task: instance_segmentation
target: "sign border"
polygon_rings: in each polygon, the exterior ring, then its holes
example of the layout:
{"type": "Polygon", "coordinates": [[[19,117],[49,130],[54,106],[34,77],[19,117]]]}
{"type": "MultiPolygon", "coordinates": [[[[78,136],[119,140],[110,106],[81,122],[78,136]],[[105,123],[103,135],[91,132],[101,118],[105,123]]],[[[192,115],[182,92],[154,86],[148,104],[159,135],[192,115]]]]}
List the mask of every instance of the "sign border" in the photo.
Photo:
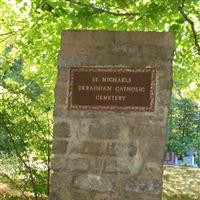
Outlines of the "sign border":
{"type": "Polygon", "coordinates": [[[154,111],[155,103],[156,81],[156,68],[152,67],[143,68],[125,67],[100,67],[102,66],[95,67],[89,66],[91,67],[70,67],[69,70],[69,86],[68,105],[68,109],[72,109],[91,110],[97,110],[120,111],[124,111],[129,112],[127,111],[144,112],[152,112],[154,111]],[[78,72],[76,71],[81,72],[143,72],[143,73],[147,72],[151,72],[150,94],[150,106],[146,107],[128,106],[112,106],[92,105],[73,105],[72,102],[72,92],[74,76],[73,77],[73,72],[78,72]]]}

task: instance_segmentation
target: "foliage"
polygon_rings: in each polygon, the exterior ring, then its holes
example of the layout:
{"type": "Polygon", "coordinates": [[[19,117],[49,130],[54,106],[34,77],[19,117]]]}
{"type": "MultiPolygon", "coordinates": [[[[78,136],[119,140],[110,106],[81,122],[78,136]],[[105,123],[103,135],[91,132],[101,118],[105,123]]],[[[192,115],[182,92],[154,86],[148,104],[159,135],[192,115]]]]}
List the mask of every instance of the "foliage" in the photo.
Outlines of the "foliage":
{"type": "MultiPolygon", "coordinates": [[[[52,118],[54,98],[53,97],[57,71],[56,62],[60,45],[60,36],[63,30],[68,29],[74,29],[81,30],[85,29],[92,30],[139,31],[169,31],[174,32],[176,47],[175,57],[173,65],[174,87],[174,96],[180,95],[184,98],[200,101],[200,58],[199,53],[200,7],[199,0],[156,0],[152,1],[148,0],[73,0],[14,0],[10,1],[4,0],[0,0],[0,70],[1,84],[0,88],[1,98],[1,116],[2,121],[0,129],[1,133],[0,138],[0,151],[12,154],[17,154],[21,165],[19,173],[26,176],[23,186],[23,190],[29,190],[35,193],[35,200],[41,194],[48,193],[48,183],[47,187],[43,187],[44,182],[48,182],[49,172],[49,158],[50,154],[49,150],[52,132],[52,118]],[[38,162],[46,164],[43,170],[39,170],[38,166],[31,165],[38,162]]],[[[182,99],[184,101],[176,101],[175,108],[172,113],[172,117],[175,121],[171,125],[171,130],[169,148],[178,152],[181,156],[185,150],[180,150],[181,146],[178,144],[184,141],[187,147],[191,142],[195,145],[199,145],[199,140],[192,130],[194,127],[193,121],[188,124],[187,132],[187,136],[182,137],[183,124],[179,127],[181,120],[178,115],[183,115],[184,102],[188,104],[189,100],[182,99]],[[172,144],[175,144],[176,148],[174,149],[172,144]]],[[[193,119],[193,113],[187,114],[188,120],[193,119]]],[[[193,107],[190,108],[194,111],[193,107]]]]}
{"type": "Polygon", "coordinates": [[[200,154],[200,111],[198,105],[189,99],[183,98],[179,99],[175,98],[172,98],[171,109],[170,117],[169,122],[168,143],[168,151],[176,152],[176,153],[179,158],[183,158],[183,157],[187,151],[191,148],[192,148],[196,149],[200,154]]]}
{"type": "Polygon", "coordinates": [[[200,58],[197,45],[195,45],[195,40],[190,21],[186,20],[180,11],[180,7],[187,16],[194,24],[194,28],[196,32],[196,39],[198,44],[200,35],[197,33],[200,29],[200,9],[199,0],[168,0],[164,1],[158,0],[151,1],[147,0],[137,0],[139,1],[127,0],[123,1],[119,0],[111,0],[107,1],[99,0],[50,0],[46,1],[42,0],[35,0],[31,1],[25,0],[21,0],[8,2],[3,0],[1,3],[0,23],[3,43],[1,47],[2,50],[12,42],[14,46],[13,50],[18,55],[23,55],[25,66],[24,72],[28,75],[35,73],[41,77],[41,83],[49,83],[50,92],[54,86],[56,70],[56,60],[58,52],[61,32],[66,29],[100,29],[124,31],[170,31],[174,32],[176,40],[176,50],[174,64],[174,77],[175,83],[174,88],[175,92],[181,91],[182,95],[193,99],[200,100],[199,78],[200,66],[200,58]]]}
{"type": "MultiPolygon", "coordinates": [[[[52,118],[52,112],[48,101],[44,101],[47,99],[45,85],[40,86],[37,82],[38,77],[31,77],[27,78],[22,74],[23,62],[22,58],[16,58],[13,62],[8,65],[3,65],[1,78],[2,82],[1,91],[1,111],[0,115],[1,121],[1,134],[0,138],[2,142],[0,145],[1,156],[6,153],[12,154],[16,154],[19,160],[19,165],[15,174],[18,177],[23,177],[23,181],[19,184],[22,191],[30,191],[34,193],[36,200],[42,195],[48,193],[49,185],[49,165],[51,140],[52,124],[51,120],[52,118]]],[[[12,47],[5,50],[4,62],[7,62],[6,58],[12,50],[12,47]]],[[[11,174],[1,171],[1,176],[10,177],[11,174]]],[[[12,177],[15,181],[17,177],[12,177]]]]}

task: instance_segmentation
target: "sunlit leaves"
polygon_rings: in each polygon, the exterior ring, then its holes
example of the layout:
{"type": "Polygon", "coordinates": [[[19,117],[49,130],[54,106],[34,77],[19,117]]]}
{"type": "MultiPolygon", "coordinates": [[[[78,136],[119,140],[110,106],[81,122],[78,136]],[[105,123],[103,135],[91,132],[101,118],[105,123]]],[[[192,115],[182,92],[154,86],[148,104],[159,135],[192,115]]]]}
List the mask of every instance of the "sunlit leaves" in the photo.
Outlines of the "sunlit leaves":
{"type": "MultiPolygon", "coordinates": [[[[52,121],[54,97],[54,90],[57,73],[57,59],[60,47],[60,38],[62,31],[66,29],[91,30],[140,31],[172,31],[175,35],[176,50],[173,65],[174,86],[173,88],[175,96],[187,97],[196,101],[200,101],[200,55],[198,57],[190,25],[179,12],[178,8],[182,1],[180,0],[136,0],[111,0],[107,1],[103,0],[14,0],[9,1],[3,0],[0,3],[0,67],[1,85],[0,90],[4,92],[3,101],[4,103],[2,107],[4,120],[3,126],[8,125],[9,129],[16,140],[17,146],[24,155],[29,156],[30,161],[47,163],[47,150],[50,140],[52,129],[52,121]]],[[[182,101],[177,101],[173,107],[171,131],[169,146],[172,150],[177,151],[179,155],[183,154],[191,143],[199,150],[200,148],[199,126],[195,127],[194,115],[197,111],[197,107],[192,104],[190,100],[184,100],[182,101]],[[194,106],[189,108],[190,113],[182,114],[189,102],[194,106]],[[182,129],[186,130],[186,136],[182,137],[182,129]],[[187,117],[187,121],[182,119],[183,115],[187,117]]],[[[186,0],[184,10],[194,22],[195,28],[198,33],[198,40],[200,40],[200,7],[199,0],[190,1],[186,0]]],[[[34,175],[38,181],[45,180],[47,173],[41,173],[32,165],[34,175]]],[[[45,193],[45,189],[42,185],[44,181],[39,183],[37,190],[41,193],[45,193]]],[[[30,188],[30,182],[25,181],[24,187],[30,188]]],[[[3,140],[6,141],[5,129],[4,134],[3,140]]],[[[9,151],[5,147],[4,150],[9,151]]]]}
{"type": "Polygon", "coordinates": [[[190,148],[194,148],[198,151],[200,146],[200,141],[196,140],[200,135],[199,125],[200,123],[200,111],[197,104],[188,99],[177,99],[173,98],[172,100],[170,118],[169,122],[168,143],[168,151],[176,152],[177,156],[181,159],[190,148]]]}

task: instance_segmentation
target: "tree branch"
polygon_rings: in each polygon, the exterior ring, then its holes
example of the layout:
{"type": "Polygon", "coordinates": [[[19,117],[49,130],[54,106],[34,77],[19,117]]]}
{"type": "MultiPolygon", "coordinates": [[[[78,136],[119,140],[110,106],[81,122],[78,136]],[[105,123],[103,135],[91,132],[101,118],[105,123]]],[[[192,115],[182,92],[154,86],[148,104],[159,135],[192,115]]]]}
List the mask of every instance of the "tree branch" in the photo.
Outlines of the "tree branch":
{"type": "Polygon", "coordinates": [[[93,4],[89,4],[81,2],[70,0],[66,0],[67,2],[78,5],[85,7],[87,7],[91,9],[96,10],[96,11],[101,13],[105,13],[115,16],[137,16],[140,14],[138,13],[126,12],[122,13],[118,12],[114,12],[103,8],[93,4]]]}
{"type": "Polygon", "coordinates": [[[0,40],[0,43],[2,43],[9,38],[14,35],[23,30],[24,30],[24,27],[16,31],[12,31],[5,33],[0,34],[0,37],[4,37],[2,38],[4,39],[0,40]],[[6,36],[6,37],[5,38],[5,36],[6,36]]]}
{"type": "Polygon", "coordinates": [[[194,43],[197,49],[197,52],[200,56],[200,45],[198,41],[198,35],[195,29],[195,27],[194,23],[188,16],[185,12],[184,9],[185,0],[183,0],[181,4],[178,8],[178,9],[186,21],[190,24],[192,31],[194,39],[194,43]]]}
{"type": "Polygon", "coordinates": [[[50,131],[51,133],[50,129],[51,131],[50,125],[49,116],[47,112],[46,115],[48,123],[48,136],[47,134],[48,138],[48,142],[47,153],[47,196],[49,196],[50,188],[50,172],[51,170],[50,165],[51,157],[50,142],[50,138],[51,134],[50,131]]]}
{"type": "Polygon", "coordinates": [[[1,36],[12,35],[21,31],[25,28],[24,27],[22,28],[21,28],[16,31],[12,31],[5,33],[0,34],[0,38],[1,36]]]}
{"type": "Polygon", "coordinates": [[[13,35],[15,34],[13,33],[8,35],[6,36],[8,37],[3,38],[5,39],[0,40],[0,44],[7,40],[8,39],[13,35]]]}
{"type": "MultiPolygon", "coordinates": [[[[30,179],[32,185],[33,191],[35,198],[35,200],[39,200],[38,197],[37,191],[36,190],[36,186],[32,171],[31,167],[28,165],[21,155],[16,146],[15,141],[15,140],[10,132],[9,128],[6,126],[4,126],[4,129],[7,133],[9,137],[10,141],[12,144],[14,148],[15,152],[17,156],[24,165],[26,169],[27,169],[29,173],[30,179]]],[[[14,124],[8,119],[7,119],[9,122],[13,127],[14,129],[14,124]]],[[[2,117],[3,124],[7,124],[4,121],[4,116],[2,116],[2,117]]]]}
{"type": "Polygon", "coordinates": [[[23,197],[27,200],[29,200],[29,199],[24,192],[15,182],[8,174],[0,172],[0,176],[5,177],[6,177],[15,188],[20,191],[23,197]]]}
{"type": "Polygon", "coordinates": [[[4,36],[9,35],[15,33],[15,31],[11,31],[9,32],[0,34],[0,36],[4,36]]]}

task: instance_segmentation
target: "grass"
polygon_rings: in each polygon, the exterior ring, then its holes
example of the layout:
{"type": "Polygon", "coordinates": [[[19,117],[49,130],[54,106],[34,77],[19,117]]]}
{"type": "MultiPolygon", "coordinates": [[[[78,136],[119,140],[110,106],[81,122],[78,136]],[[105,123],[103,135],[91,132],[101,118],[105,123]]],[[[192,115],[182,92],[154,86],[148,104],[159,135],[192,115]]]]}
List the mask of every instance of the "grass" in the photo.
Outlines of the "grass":
{"type": "Polygon", "coordinates": [[[200,169],[196,168],[186,167],[181,167],[165,166],[164,173],[163,197],[163,200],[200,200],[200,169]]]}
{"type": "MultiPolygon", "coordinates": [[[[200,169],[193,168],[187,167],[181,167],[165,166],[164,169],[164,175],[163,196],[162,200],[200,200],[200,169]]],[[[9,180],[5,177],[0,177],[0,200],[25,200],[25,199],[17,189],[13,187],[9,180]]],[[[29,200],[34,200],[34,199],[32,195],[33,194],[25,193],[29,200]]],[[[42,198],[39,200],[43,200],[48,198],[42,198]]]]}

